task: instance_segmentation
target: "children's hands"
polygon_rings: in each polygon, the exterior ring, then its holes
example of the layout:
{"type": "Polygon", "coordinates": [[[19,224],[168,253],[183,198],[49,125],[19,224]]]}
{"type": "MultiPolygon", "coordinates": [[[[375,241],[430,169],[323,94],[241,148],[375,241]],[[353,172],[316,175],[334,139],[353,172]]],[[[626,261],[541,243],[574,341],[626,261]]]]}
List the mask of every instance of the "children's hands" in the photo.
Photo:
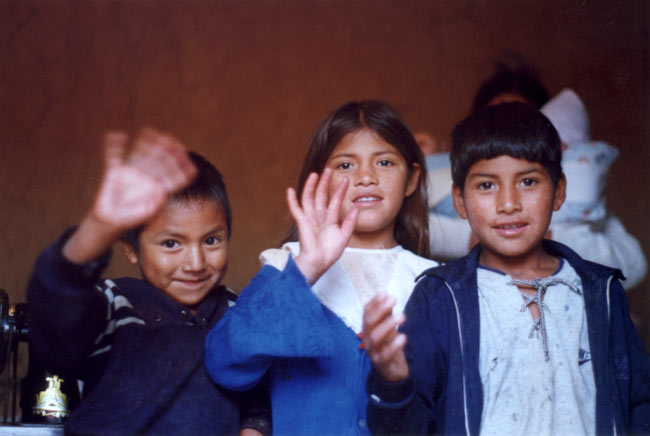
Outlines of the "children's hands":
{"type": "Polygon", "coordinates": [[[104,173],[93,207],[63,248],[63,254],[69,260],[76,263],[84,263],[94,259],[110,248],[115,241],[126,231],[145,223],[163,208],[166,204],[168,196],[187,186],[196,175],[196,170],[183,145],[172,137],[148,128],[142,130],[134,140],[132,149],[127,155],[128,136],[120,132],[107,133],[104,138],[104,173]]]}
{"type": "Polygon", "coordinates": [[[308,283],[312,284],[340,257],[352,234],[358,215],[358,210],[353,207],[339,225],[339,216],[343,200],[349,182],[346,178],[337,188],[332,197],[328,200],[328,188],[332,173],[330,168],[324,170],[322,176],[312,173],[305,182],[300,205],[298,202],[295,190],[290,187],[287,192],[287,197],[290,211],[296,223],[299,232],[300,252],[295,261],[308,283]]]}
{"type": "Polygon", "coordinates": [[[363,339],[364,347],[371,360],[373,367],[382,378],[390,382],[401,381],[409,376],[409,368],[404,353],[407,337],[396,329],[405,321],[405,314],[393,315],[392,310],[396,300],[384,294],[379,294],[364,306],[363,327],[363,339]]]}

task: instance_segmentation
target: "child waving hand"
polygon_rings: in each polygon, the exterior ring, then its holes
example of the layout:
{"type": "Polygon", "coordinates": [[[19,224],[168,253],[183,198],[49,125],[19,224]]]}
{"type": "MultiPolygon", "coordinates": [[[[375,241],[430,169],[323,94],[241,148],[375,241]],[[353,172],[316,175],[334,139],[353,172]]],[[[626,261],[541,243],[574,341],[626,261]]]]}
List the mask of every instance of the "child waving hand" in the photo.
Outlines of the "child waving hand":
{"type": "Polygon", "coordinates": [[[43,251],[36,263],[27,294],[30,311],[30,352],[39,362],[53,371],[66,373],[83,381],[83,400],[71,413],[65,424],[66,434],[120,435],[147,434],[237,435],[246,432],[256,434],[268,428],[268,411],[262,394],[259,402],[253,394],[238,394],[211,383],[203,365],[203,345],[208,331],[229,307],[236,296],[220,283],[227,269],[231,219],[231,209],[222,177],[215,167],[200,155],[190,152],[172,136],[147,128],[130,140],[125,133],[113,132],[106,135],[104,142],[105,169],[94,203],[77,228],[70,230],[43,251]],[[139,267],[143,279],[130,278],[101,279],[112,245],[121,239],[124,254],[129,262],[139,267]]]}
{"type": "Polygon", "coordinates": [[[234,390],[244,390],[261,383],[267,384],[271,394],[274,434],[327,434],[346,435],[367,434],[365,380],[371,364],[362,348],[361,331],[363,305],[379,292],[387,293],[397,301],[396,313],[401,312],[421,271],[437,264],[428,258],[428,236],[424,165],[420,149],[400,116],[382,101],[349,102],[330,113],[316,129],[300,177],[297,191],[288,190],[288,201],[295,224],[289,231],[282,249],[266,250],[261,257],[264,266],[242,293],[237,304],[213,329],[207,339],[206,365],[209,373],[217,383],[234,390]]]}

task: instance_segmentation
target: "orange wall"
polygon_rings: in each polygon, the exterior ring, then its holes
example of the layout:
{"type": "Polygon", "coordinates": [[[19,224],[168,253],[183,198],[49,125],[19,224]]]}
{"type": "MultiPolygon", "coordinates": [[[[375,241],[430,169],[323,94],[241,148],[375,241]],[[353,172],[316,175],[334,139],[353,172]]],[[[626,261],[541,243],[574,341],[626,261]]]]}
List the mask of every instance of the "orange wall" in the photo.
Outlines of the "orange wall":
{"type": "MultiPolygon", "coordinates": [[[[392,103],[415,129],[424,129],[446,138],[453,124],[467,112],[472,95],[481,79],[490,73],[491,59],[503,50],[518,51],[537,65],[552,94],[569,85],[583,97],[592,119],[594,137],[615,143],[622,152],[612,171],[608,194],[610,207],[639,239],[650,254],[650,195],[650,152],[649,7],[644,0],[608,1],[400,0],[361,0],[135,1],[0,0],[0,98],[0,287],[9,291],[12,301],[23,301],[27,278],[37,253],[66,227],[78,221],[89,206],[100,172],[99,136],[107,128],[135,129],[146,124],[168,130],[214,162],[225,175],[234,209],[231,265],[225,283],[240,290],[257,269],[257,253],[276,243],[288,221],[283,192],[296,180],[310,132],[327,112],[349,99],[380,98],[392,103]]],[[[631,292],[632,310],[641,320],[650,318],[649,280],[641,289],[631,292]]],[[[110,274],[134,273],[117,255],[110,274]]]]}

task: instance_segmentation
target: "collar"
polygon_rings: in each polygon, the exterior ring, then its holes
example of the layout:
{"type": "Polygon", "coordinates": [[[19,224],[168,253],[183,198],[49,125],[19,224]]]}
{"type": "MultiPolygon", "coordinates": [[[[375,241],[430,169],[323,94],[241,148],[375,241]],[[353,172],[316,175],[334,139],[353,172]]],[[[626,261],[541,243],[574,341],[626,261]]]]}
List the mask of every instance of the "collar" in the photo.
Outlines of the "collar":
{"type": "Polygon", "coordinates": [[[189,325],[197,322],[210,325],[214,323],[228,307],[228,291],[226,287],[221,285],[215,286],[199,304],[195,313],[162,291],[143,280],[132,278],[122,278],[114,280],[122,295],[124,295],[143,320],[148,323],[157,323],[189,325]]]}
{"type": "MultiPolygon", "coordinates": [[[[606,279],[613,276],[616,279],[626,279],[620,270],[602,265],[582,259],[575,251],[565,245],[555,241],[544,239],[542,243],[543,248],[551,255],[557,257],[566,259],[582,279],[588,279],[591,281],[597,281],[602,279],[606,279]]],[[[478,258],[480,257],[481,247],[478,243],[467,255],[463,257],[434,268],[431,268],[423,272],[418,278],[425,276],[437,277],[445,281],[450,283],[467,280],[469,276],[475,274],[476,270],[479,266],[478,258]]]]}

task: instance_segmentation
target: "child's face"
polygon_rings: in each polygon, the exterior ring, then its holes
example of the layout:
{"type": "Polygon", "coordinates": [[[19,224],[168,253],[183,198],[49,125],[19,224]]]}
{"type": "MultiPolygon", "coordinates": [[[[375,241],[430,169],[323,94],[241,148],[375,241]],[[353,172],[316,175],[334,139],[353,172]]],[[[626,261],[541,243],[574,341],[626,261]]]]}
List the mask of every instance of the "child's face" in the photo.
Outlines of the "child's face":
{"type": "Polygon", "coordinates": [[[553,211],[560,209],[565,197],[565,181],[562,176],[555,188],[545,168],[540,164],[504,155],[493,159],[481,160],[472,165],[466,177],[464,192],[454,185],[453,190],[454,204],[460,216],[469,220],[470,226],[482,245],[481,263],[487,266],[498,268],[515,260],[524,260],[526,256],[538,254],[541,249],[541,241],[547,231],[553,211]]]}
{"type": "Polygon", "coordinates": [[[139,245],[138,253],[130,245],[124,244],[124,252],[129,262],[139,265],[144,279],[182,304],[191,309],[195,308],[215,285],[220,283],[227,269],[228,233],[226,218],[220,205],[214,200],[171,200],[162,211],[146,224],[138,239],[139,245]]]}
{"type": "Polygon", "coordinates": [[[352,207],[357,207],[360,213],[349,246],[365,248],[389,248],[397,245],[393,235],[396,219],[405,197],[410,195],[417,189],[419,169],[416,165],[409,176],[408,166],[405,160],[396,148],[386,142],[371,130],[365,129],[345,135],[328,158],[326,166],[333,170],[330,188],[330,196],[345,176],[350,181],[341,210],[342,219],[352,207]]]}

